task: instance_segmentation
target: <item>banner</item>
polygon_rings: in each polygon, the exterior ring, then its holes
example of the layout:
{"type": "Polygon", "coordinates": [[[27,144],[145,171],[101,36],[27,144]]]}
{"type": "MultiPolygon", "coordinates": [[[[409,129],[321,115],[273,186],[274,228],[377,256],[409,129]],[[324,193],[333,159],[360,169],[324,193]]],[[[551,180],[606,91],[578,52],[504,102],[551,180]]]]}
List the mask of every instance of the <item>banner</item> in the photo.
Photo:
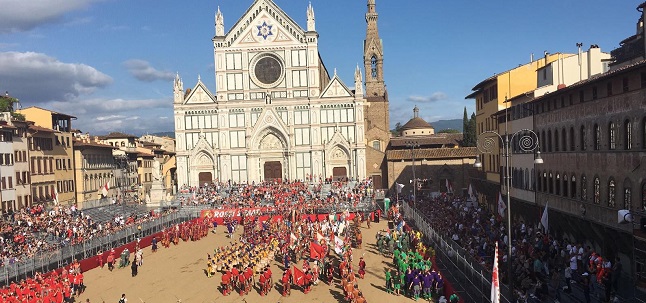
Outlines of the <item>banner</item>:
{"type": "Polygon", "coordinates": [[[549,224],[548,215],[548,203],[546,202],[545,208],[541,218],[541,223],[543,226],[545,230],[546,235],[547,234],[549,230],[548,229],[548,222],[549,224]]]}
{"type": "Polygon", "coordinates": [[[499,303],[500,301],[500,293],[499,280],[498,273],[499,275],[498,266],[498,242],[496,242],[495,253],[493,265],[492,279],[491,294],[491,302],[494,303],[499,303]]]}
{"type": "Polygon", "coordinates": [[[505,215],[506,205],[502,197],[501,193],[499,193],[498,206],[498,212],[501,217],[505,217],[505,215]]]}

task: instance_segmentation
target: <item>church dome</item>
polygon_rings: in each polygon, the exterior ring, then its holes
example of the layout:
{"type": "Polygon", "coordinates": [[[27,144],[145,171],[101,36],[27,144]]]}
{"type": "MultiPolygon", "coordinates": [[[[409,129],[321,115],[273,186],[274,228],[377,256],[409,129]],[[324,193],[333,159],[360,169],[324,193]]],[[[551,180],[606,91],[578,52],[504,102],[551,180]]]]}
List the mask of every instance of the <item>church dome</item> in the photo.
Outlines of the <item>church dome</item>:
{"type": "Polygon", "coordinates": [[[402,126],[402,130],[403,136],[431,135],[435,133],[433,126],[427,122],[423,119],[419,117],[419,109],[416,105],[413,110],[414,114],[414,117],[408,121],[405,125],[402,126]]]}

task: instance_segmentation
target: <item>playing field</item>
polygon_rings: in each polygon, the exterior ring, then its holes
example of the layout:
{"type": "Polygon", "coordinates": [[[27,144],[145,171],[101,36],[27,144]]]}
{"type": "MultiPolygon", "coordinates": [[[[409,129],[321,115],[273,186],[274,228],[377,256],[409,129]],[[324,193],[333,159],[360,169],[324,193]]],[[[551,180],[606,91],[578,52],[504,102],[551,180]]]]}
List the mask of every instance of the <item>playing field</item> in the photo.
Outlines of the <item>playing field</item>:
{"type": "MultiPolygon", "coordinates": [[[[108,271],[107,267],[95,269],[85,273],[86,292],[76,299],[76,303],[83,302],[88,298],[94,303],[100,302],[115,303],[119,300],[121,293],[125,293],[129,303],[145,302],[150,303],[181,302],[246,302],[250,303],[261,302],[345,302],[342,289],[338,284],[338,279],[331,285],[321,282],[313,287],[310,293],[304,294],[300,288],[293,286],[290,297],[282,297],[279,291],[281,287],[277,282],[268,296],[261,297],[256,288],[245,296],[240,296],[236,293],[224,297],[218,290],[222,274],[207,278],[204,271],[208,253],[213,254],[213,249],[217,246],[223,246],[231,241],[224,234],[224,228],[220,226],[217,234],[210,233],[208,237],[196,242],[182,242],[177,246],[161,247],[156,253],[152,253],[150,247],[144,249],[144,263],[136,277],[131,277],[130,267],[108,271]]],[[[365,279],[358,279],[358,285],[369,303],[384,302],[408,302],[413,301],[402,296],[398,297],[385,292],[383,276],[384,267],[390,266],[391,260],[380,255],[374,245],[376,232],[387,227],[386,222],[382,221],[368,229],[363,225],[362,230],[364,242],[363,249],[354,249],[354,269],[358,268],[359,257],[363,256],[367,264],[365,279]]],[[[283,271],[277,262],[272,262],[273,281],[279,281],[283,271]]],[[[238,228],[238,239],[242,228],[238,228]]],[[[302,267],[302,261],[298,261],[298,266],[302,267]]]]}

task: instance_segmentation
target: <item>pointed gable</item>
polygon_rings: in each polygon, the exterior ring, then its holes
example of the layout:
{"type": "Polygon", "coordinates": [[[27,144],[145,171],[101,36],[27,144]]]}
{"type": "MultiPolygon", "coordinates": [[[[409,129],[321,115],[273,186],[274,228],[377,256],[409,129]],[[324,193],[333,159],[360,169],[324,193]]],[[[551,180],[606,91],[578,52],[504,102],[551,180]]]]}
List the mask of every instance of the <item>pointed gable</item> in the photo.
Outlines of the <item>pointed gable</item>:
{"type": "Polygon", "coordinates": [[[331,81],[329,82],[327,86],[323,91],[320,98],[326,98],[347,97],[352,97],[353,95],[352,93],[336,74],[335,74],[331,81]]]}
{"type": "Polygon", "coordinates": [[[183,104],[210,104],[217,103],[217,100],[204,84],[198,78],[198,82],[195,87],[191,91],[185,100],[183,104]]]}
{"type": "Polygon", "coordinates": [[[270,42],[293,43],[300,43],[304,42],[305,32],[299,25],[271,0],[256,0],[240,19],[236,23],[226,35],[225,39],[230,47],[243,46],[249,46],[253,44],[262,44],[270,42]]]}

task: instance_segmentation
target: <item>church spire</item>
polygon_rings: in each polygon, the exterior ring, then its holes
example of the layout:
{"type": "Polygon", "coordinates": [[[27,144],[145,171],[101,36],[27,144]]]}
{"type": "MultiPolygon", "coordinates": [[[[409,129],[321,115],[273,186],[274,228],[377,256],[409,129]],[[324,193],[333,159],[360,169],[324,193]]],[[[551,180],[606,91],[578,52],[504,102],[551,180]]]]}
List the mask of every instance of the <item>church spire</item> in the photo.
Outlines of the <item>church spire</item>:
{"type": "Polygon", "coordinates": [[[177,73],[175,78],[174,81],[174,103],[181,103],[184,101],[183,88],[183,83],[178,73],[177,73]]]}
{"type": "Polygon", "coordinates": [[[363,78],[361,70],[358,64],[357,64],[355,72],[355,98],[363,98],[363,78]]]}
{"type": "Polygon", "coordinates": [[[368,0],[367,4],[366,23],[367,23],[366,38],[364,44],[364,65],[366,73],[366,96],[371,97],[385,97],[386,93],[383,70],[383,47],[382,42],[379,36],[377,23],[378,15],[376,8],[375,0],[368,0]]]}
{"type": "Polygon", "coordinates": [[[307,30],[308,32],[312,32],[316,31],[315,26],[315,17],[314,10],[310,1],[308,8],[307,9],[307,30]]]}
{"type": "Polygon", "coordinates": [[[215,36],[220,37],[224,36],[225,35],[224,28],[224,19],[219,7],[220,6],[218,6],[215,18],[215,36]]]}

